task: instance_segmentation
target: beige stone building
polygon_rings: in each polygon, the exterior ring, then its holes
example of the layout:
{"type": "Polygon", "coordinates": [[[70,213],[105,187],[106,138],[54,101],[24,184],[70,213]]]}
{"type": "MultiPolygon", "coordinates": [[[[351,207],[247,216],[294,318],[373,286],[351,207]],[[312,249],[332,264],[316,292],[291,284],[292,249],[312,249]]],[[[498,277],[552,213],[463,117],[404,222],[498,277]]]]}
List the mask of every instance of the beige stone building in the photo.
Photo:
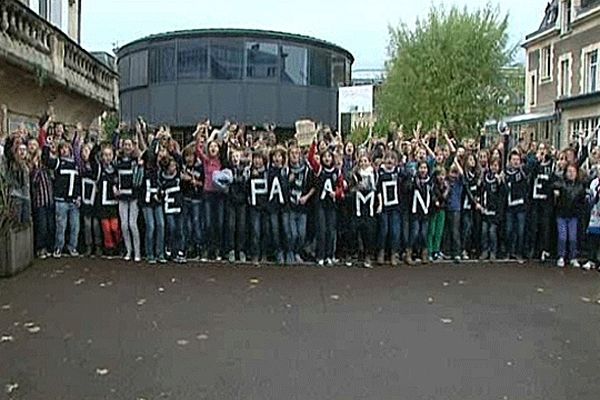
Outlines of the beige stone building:
{"type": "Polygon", "coordinates": [[[116,110],[118,106],[118,74],[108,64],[99,60],[80,46],[81,20],[81,0],[0,0],[0,130],[5,132],[14,130],[21,122],[34,129],[40,115],[53,105],[57,121],[70,125],[80,122],[87,126],[94,125],[104,111],[116,110]]]}
{"type": "Polygon", "coordinates": [[[539,29],[527,36],[523,45],[526,51],[526,79],[525,114],[506,119],[513,132],[520,132],[532,137],[536,140],[543,140],[563,148],[573,140],[574,134],[588,134],[598,128],[600,118],[600,0],[552,0],[548,5],[539,29]]]}

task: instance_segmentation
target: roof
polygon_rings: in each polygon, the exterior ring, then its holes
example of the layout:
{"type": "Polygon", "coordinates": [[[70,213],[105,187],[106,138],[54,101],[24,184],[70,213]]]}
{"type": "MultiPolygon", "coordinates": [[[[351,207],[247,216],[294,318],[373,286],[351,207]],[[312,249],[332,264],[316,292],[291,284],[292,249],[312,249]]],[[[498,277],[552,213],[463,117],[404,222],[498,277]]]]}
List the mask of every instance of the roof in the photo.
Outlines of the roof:
{"type": "Polygon", "coordinates": [[[579,95],[569,97],[561,98],[555,101],[558,108],[563,109],[567,109],[586,106],[594,105],[600,103],[600,92],[592,92],[579,95]]]}
{"type": "Polygon", "coordinates": [[[536,31],[531,33],[526,36],[526,40],[538,35],[555,27],[558,18],[559,12],[559,0],[551,0],[546,7],[545,11],[544,16],[540,25],[536,31]]]}
{"type": "Polygon", "coordinates": [[[167,32],[150,35],[136,40],[124,45],[118,49],[119,53],[132,45],[148,42],[162,41],[171,39],[197,37],[205,36],[206,37],[249,37],[266,39],[285,40],[321,47],[345,54],[354,63],[354,56],[347,50],[330,42],[308,36],[283,32],[266,30],[217,28],[218,29],[202,29],[184,30],[167,32]]]}

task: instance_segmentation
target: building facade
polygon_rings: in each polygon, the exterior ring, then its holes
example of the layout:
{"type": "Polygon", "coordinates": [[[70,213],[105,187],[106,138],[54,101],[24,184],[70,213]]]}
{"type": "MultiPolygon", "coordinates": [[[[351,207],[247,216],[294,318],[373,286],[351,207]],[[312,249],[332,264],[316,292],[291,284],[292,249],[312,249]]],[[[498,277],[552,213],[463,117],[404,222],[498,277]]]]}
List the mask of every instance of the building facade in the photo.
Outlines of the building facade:
{"type": "Polygon", "coordinates": [[[74,125],[80,121],[85,127],[95,124],[103,111],[118,109],[118,76],[115,70],[102,63],[80,46],[81,10],[81,0],[1,0],[0,8],[0,131],[9,132],[24,124],[34,130],[38,119],[52,105],[57,120],[67,125],[74,125]]]}
{"type": "Polygon", "coordinates": [[[302,118],[310,118],[337,127],[337,87],[350,84],[353,56],[347,51],[328,42],[304,36],[270,31],[227,29],[209,29],[158,34],[129,43],[118,50],[118,66],[120,77],[120,99],[122,120],[132,122],[139,116],[143,116],[152,124],[164,124],[181,128],[195,126],[199,119],[209,118],[215,126],[228,119],[251,125],[260,125],[269,121],[281,128],[293,128],[295,121],[302,118]]]}
{"type": "Polygon", "coordinates": [[[525,113],[507,120],[513,131],[521,131],[537,140],[544,140],[562,148],[572,142],[575,135],[581,134],[586,135],[598,128],[600,120],[600,0],[553,0],[548,5],[539,29],[527,36],[523,46],[526,50],[525,113]]]}

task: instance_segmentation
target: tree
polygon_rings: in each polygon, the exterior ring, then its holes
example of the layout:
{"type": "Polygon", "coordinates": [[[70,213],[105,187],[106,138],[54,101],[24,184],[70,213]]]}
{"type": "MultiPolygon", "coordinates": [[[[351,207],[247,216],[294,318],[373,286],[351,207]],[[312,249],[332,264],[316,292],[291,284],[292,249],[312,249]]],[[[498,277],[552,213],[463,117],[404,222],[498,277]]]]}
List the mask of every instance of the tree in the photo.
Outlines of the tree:
{"type": "Polygon", "coordinates": [[[487,119],[505,115],[508,108],[500,99],[507,92],[506,81],[501,69],[511,62],[515,49],[508,49],[508,16],[501,17],[499,9],[488,5],[474,12],[453,7],[447,12],[445,8],[432,6],[426,20],[418,20],[413,31],[404,24],[397,28],[390,27],[388,74],[377,103],[378,111],[384,120],[398,122],[410,127],[415,127],[418,121],[423,121],[424,126],[433,128],[439,120],[444,127],[453,130],[458,137],[475,136],[487,119]]]}

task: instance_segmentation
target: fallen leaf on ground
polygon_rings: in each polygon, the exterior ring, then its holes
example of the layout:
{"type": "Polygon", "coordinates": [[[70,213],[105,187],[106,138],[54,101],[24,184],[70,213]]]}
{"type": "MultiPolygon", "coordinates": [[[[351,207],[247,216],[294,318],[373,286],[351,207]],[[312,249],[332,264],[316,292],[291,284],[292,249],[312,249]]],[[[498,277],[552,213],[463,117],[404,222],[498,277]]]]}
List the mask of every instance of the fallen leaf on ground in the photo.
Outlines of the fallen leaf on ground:
{"type": "Polygon", "coordinates": [[[2,305],[1,309],[5,311],[6,311],[11,309],[11,305],[9,304],[6,304],[2,305]]]}
{"type": "Polygon", "coordinates": [[[536,289],[538,293],[544,293],[545,291],[545,289],[540,287],[536,289]]]}
{"type": "Polygon", "coordinates": [[[141,356],[137,356],[139,357],[136,357],[135,361],[138,362],[143,360],[143,357],[141,356]]]}
{"type": "Polygon", "coordinates": [[[206,334],[200,334],[195,337],[199,340],[206,340],[208,339],[208,335],[206,334]]]}
{"type": "Polygon", "coordinates": [[[136,302],[138,303],[136,304],[140,306],[145,304],[146,303],[146,299],[140,299],[136,302]]]}
{"type": "Polygon", "coordinates": [[[592,300],[590,298],[586,297],[582,297],[580,298],[582,302],[587,303],[591,303],[592,300]]]}
{"type": "Polygon", "coordinates": [[[428,304],[432,304],[434,303],[434,299],[433,297],[429,297],[427,300],[428,304]]]}
{"type": "Polygon", "coordinates": [[[166,290],[162,287],[159,287],[158,290],[161,294],[162,293],[166,290]]]}
{"type": "Polygon", "coordinates": [[[216,280],[215,278],[209,278],[205,281],[213,283],[217,281],[216,280]]]}
{"type": "Polygon", "coordinates": [[[508,366],[513,366],[513,362],[511,361],[509,361],[505,364],[508,366]]]}
{"type": "Polygon", "coordinates": [[[104,376],[108,374],[109,372],[110,371],[106,368],[96,368],[96,374],[100,376],[104,376]]]}
{"type": "Polygon", "coordinates": [[[41,329],[39,326],[34,326],[27,328],[28,332],[33,334],[38,333],[42,330],[41,329]]]}
{"type": "Polygon", "coordinates": [[[34,322],[26,322],[23,326],[26,328],[30,328],[36,325],[35,324],[34,322]]]}
{"type": "Polygon", "coordinates": [[[556,312],[556,308],[552,307],[551,306],[548,310],[548,311],[553,313],[556,312]]]}
{"type": "Polygon", "coordinates": [[[185,346],[185,345],[189,344],[189,341],[184,339],[181,339],[177,341],[177,344],[181,346],[185,346]]]}
{"type": "Polygon", "coordinates": [[[252,284],[257,284],[261,281],[257,278],[252,278],[248,281],[252,284]]]}
{"type": "Polygon", "coordinates": [[[0,338],[0,343],[7,342],[12,342],[14,341],[14,337],[11,335],[2,335],[0,338]]]}
{"type": "Polygon", "coordinates": [[[81,278],[75,281],[74,282],[75,285],[80,285],[85,282],[85,279],[83,278],[81,278]]]}
{"type": "Polygon", "coordinates": [[[287,309],[292,308],[292,305],[290,304],[286,304],[286,308],[289,308],[287,309]]]}
{"type": "Polygon", "coordinates": [[[453,322],[454,321],[450,318],[441,318],[441,322],[445,324],[449,324],[453,322]]]}
{"type": "Polygon", "coordinates": [[[465,285],[466,283],[467,282],[463,280],[459,280],[458,283],[460,285],[465,285]]]}
{"type": "Polygon", "coordinates": [[[332,294],[331,296],[330,294],[330,298],[333,300],[339,300],[340,296],[336,294],[332,294]]]}
{"type": "Polygon", "coordinates": [[[7,394],[11,394],[12,393],[19,388],[19,384],[15,382],[4,385],[7,394]]]}
{"type": "Polygon", "coordinates": [[[177,279],[175,278],[171,278],[171,283],[176,283],[177,281],[177,279]]]}
{"type": "Polygon", "coordinates": [[[450,283],[448,281],[444,281],[443,284],[444,288],[445,287],[449,286],[450,283]]]}

